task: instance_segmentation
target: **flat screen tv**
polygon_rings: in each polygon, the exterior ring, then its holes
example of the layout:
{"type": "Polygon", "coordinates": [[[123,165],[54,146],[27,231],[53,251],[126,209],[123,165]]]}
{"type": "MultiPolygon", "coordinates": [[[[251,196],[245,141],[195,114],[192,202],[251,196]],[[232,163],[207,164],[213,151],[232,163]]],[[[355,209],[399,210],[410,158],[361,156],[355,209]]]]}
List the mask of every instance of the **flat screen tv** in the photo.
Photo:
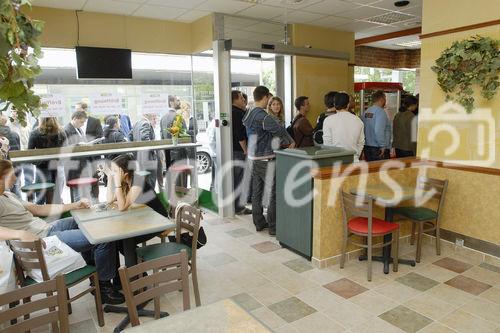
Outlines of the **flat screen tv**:
{"type": "Polygon", "coordinates": [[[132,79],[131,54],[131,49],[100,48],[92,47],[80,47],[76,47],[77,69],[77,79],[132,79]]]}

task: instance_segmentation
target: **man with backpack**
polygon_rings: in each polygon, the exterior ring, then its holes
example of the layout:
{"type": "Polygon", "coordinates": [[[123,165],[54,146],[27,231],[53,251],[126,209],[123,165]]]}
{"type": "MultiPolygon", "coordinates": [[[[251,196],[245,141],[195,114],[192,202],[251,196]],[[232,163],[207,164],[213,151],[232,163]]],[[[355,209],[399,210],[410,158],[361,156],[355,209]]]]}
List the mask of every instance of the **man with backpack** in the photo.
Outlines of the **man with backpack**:
{"type": "MultiPolygon", "coordinates": [[[[294,104],[297,110],[297,114],[294,119],[292,123],[293,134],[293,138],[295,141],[298,148],[314,146],[313,135],[313,130],[314,130],[306,116],[310,109],[309,98],[305,96],[301,96],[296,99],[294,104]]],[[[289,131],[289,129],[286,130],[289,131]]]]}
{"type": "Polygon", "coordinates": [[[263,86],[259,86],[254,89],[253,95],[256,106],[249,111],[247,111],[243,119],[243,123],[247,130],[248,138],[248,158],[252,164],[252,216],[257,232],[269,227],[269,235],[276,235],[276,188],[275,157],[274,150],[277,149],[282,145],[289,145],[289,149],[295,146],[294,141],[287,132],[274,117],[265,112],[270,96],[269,88],[263,86]],[[267,208],[267,221],[263,214],[263,198],[268,197],[267,208]]]}

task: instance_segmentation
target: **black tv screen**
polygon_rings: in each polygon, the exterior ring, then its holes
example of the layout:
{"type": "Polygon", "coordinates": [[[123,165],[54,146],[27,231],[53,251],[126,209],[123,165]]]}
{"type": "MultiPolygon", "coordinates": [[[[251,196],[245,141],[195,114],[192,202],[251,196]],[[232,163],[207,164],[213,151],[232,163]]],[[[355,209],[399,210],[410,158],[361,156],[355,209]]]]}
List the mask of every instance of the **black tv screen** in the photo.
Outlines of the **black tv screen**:
{"type": "Polygon", "coordinates": [[[78,79],[132,79],[131,53],[131,49],[100,48],[92,47],[76,47],[77,67],[77,75],[78,79]]]}

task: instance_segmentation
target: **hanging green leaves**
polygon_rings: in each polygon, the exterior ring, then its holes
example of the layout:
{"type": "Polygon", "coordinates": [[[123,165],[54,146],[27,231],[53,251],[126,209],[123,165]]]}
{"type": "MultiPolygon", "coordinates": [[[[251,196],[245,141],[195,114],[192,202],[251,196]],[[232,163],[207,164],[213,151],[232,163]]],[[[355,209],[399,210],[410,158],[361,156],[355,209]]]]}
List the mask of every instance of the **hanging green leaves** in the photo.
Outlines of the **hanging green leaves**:
{"type": "Polygon", "coordinates": [[[450,47],[443,51],[440,57],[436,61],[436,65],[431,68],[437,75],[438,83],[441,88],[446,94],[446,101],[452,100],[457,102],[464,106],[469,114],[474,108],[473,86],[478,85],[481,89],[481,95],[485,98],[489,100],[493,98],[499,85],[500,53],[499,49],[500,41],[487,37],[475,36],[468,39],[454,42],[450,47]]]}
{"type": "Polygon", "coordinates": [[[41,73],[41,69],[38,65],[38,60],[43,56],[40,47],[40,43],[38,39],[43,29],[43,22],[32,19],[25,14],[25,9],[31,8],[31,4],[29,0],[0,0],[0,98],[1,106],[0,113],[5,111],[11,106],[17,110],[17,117],[20,123],[26,125],[26,116],[30,113],[35,117],[39,115],[41,106],[40,97],[34,94],[32,89],[35,77],[41,73]]]}

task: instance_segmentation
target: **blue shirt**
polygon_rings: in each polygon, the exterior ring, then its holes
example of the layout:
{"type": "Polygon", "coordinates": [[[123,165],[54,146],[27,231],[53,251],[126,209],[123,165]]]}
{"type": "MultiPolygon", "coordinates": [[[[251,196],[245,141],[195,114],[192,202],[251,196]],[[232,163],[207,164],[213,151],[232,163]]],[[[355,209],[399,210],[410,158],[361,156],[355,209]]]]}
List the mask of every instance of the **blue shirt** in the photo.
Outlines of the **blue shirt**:
{"type": "Polygon", "coordinates": [[[390,148],[391,144],[391,125],[387,115],[383,108],[376,105],[373,105],[365,111],[364,115],[362,116],[362,120],[364,124],[365,138],[365,145],[374,147],[383,148],[390,148]]]}

